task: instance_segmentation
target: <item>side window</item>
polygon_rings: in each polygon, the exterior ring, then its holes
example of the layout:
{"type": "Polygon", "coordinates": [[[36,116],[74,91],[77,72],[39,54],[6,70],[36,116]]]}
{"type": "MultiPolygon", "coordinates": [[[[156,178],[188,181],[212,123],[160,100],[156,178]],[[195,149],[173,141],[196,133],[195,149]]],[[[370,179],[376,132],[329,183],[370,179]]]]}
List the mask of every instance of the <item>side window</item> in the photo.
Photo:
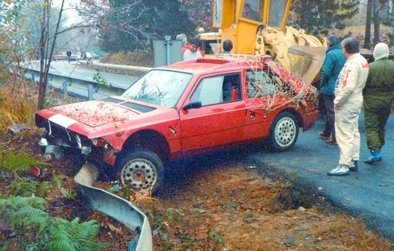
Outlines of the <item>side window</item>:
{"type": "Polygon", "coordinates": [[[191,97],[191,102],[196,102],[200,101],[203,106],[222,103],[227,102],[231,102],[236,101],[241,99],[241,95],[240,74],[239,73],[235,74],[231,74],[204,78],[198,85],[191,97]]]}
{"type": "Polygon", "coordinates": [[[240,74],[238,73],[236,74],[231,74],[224,76],[223,87],[223,102],[231,102],[236,101],[241,99],[241,87],[240,82],[241,84],[240,78],[240,74]]]}
{"type": "Polygon", "coordinates": [[[265,96],[274,94],[276,89],[275,82],[268,73],[268,72],[260,70],[254,70],[252,71],[248,71],[246,74],[247,79],[245,80],[247,81],[248,97],[251,98],[265,96]]]}
{"type": "Polygon", "coordinates": [[[278,0],[274,1],[271,1],[270,5],[269,20],[269,25],[272,27],[278,27],[281,25],[283,17],[284,17],[286,8],[287,0],[278,0]]]}
{"type": "Polygon", "coordinates": [[[262,20],[261,15],[263,8],[264,4],[264,0],[246,0],[243,6],[242,11],[242,17],[247,18],[252,20],[261,22],[262,20]]]}
{"type": "Polygon", "coordinates": [[[200,101],[203,107],[204,106],[205,106],[213,104],[222,103],[223,101],[222,90],[223,76],[214,76],[216,77],[211,77],[205,78],[201,81],[191,97],[191,102],[196,102],[200,101]]]}

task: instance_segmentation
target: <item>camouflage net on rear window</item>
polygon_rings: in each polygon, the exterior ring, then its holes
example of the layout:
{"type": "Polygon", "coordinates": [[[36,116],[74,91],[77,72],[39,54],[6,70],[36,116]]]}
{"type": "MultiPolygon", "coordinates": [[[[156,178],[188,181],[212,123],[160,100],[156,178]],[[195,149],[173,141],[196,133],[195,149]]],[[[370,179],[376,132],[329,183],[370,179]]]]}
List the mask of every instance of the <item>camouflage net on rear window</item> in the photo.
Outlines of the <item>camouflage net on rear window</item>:
{"type": "Polygon", "coordinates": [[[302,79],[283,68],[277,63],[260,56],[237,55],[235,56],[230,55],[223,58],[228,57],[239,59],[242,64],[251,69],[246,72],[247,88],[247,95],[255,102],[260,103],[261,107],[267,112],[272,110],[281,106],[290,106],[296,109],[306,106],[306,102],[317,102],[317,96],[318,94],[316,88],[308,84],[304,83],[302,79]]]}

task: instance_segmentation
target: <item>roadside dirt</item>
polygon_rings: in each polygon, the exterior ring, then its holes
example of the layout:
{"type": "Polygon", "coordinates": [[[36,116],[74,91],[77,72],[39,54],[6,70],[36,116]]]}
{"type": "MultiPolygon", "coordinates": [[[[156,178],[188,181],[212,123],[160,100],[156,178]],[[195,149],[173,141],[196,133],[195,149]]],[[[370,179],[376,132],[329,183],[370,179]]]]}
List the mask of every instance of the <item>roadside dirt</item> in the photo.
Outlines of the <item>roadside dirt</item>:
{"type": "MultiPolygon", "coordinates": [[[[154,250],[392,250],[392,244],[365,228],[361,220],[336,211],[321,197],[314,196],[301,191],[294,190],[291,185],[279,179],[272,180],[259,174],[255,166],[250,166],[234,160],[233,152],[223,153],[185,164],[183,169],[173,171],[163,191],[153,197],[139,196],[125,196],[124,192],[120,194],[135,202],[149,217],[154,236],[154,250]]],[[[70,220],[78,217],[83,221],[94,219],[101,225],[99,241],[111,243],[109,250],[126,250],[132,235],[124,226],[109,218],[86,207],[84,201],[78,196],[73,199],[64,199],[55,191],[46,197],[50,205],[47,211],[53,216],[65,218],[70,220]]],[[[49,180],[56,176],[63,178],[65,188],[77,191],[72,177],[77,173],[83,162],[78,156],[70,156],[60,160],[53,159],[46,162],[51,166],[44,168],[39,180],[49,180]]],[[[42,153],[36,143],[41,131],[32,129],[27,132],[15,135],[7,142],[1,142],[7,145],[9,151],[17,150],[27,152],[45,162],[42,153]]],[[[2,194],[7,194],[7,188],[10,180],[0,180],[2,194]]],[[[101,180],[96,185],[105,188],[110,188],[110,183],[101,180]]]]}

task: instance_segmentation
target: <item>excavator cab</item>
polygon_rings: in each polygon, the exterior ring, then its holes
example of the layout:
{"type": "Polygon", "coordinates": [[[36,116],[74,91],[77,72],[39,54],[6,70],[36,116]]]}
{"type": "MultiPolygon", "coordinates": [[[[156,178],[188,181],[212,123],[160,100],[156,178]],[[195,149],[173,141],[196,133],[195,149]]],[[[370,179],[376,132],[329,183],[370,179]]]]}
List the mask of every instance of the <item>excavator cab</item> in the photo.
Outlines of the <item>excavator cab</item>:
{"type": "Polygon", "coordinates": [[[216,0],[214,6],[214,12],[213,27],[221,29],[221,35],[222,41],[229,39],[233,42],[233,54],[256,54],[255,51],[258,27],[269,25],[269,26],[280,30],[284,29],[286,24],[288,15],[290,10],[291,0],[277,0],[273,1],[267,0],[216,0]]]}
{"type": "Polygon", "coordinates": [[[218,32],[204,33],[200,34],[200,38],[205,46],[211,48],[213,53],[217,54],[222,51],[222,42],[228,39],[233,42],[233,48],[231,52],[234,55],[239,54],[270,55],[285,68],[298,75],[303,78],[306,83],[313,83],[318,78],[325,54],[325,48],[324,43],[315,37],[307,34],[302,30],[298,30],[292,27],[286,26],[291,6],[292,0],[214,0],[213,11],[213,27],[218,29],[218,32]]]}

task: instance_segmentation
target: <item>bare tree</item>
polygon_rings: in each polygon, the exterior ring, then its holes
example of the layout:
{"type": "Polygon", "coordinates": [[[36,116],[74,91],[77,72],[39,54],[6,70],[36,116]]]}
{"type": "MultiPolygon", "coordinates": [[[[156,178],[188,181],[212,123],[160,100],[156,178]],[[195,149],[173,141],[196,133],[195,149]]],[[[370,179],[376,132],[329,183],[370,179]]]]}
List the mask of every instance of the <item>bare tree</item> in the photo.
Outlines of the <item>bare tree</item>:
{"type": "Polygon", "coordinates": [[[381,17],[384,13],[383,12],[384,8],[389,2],[389,0],[368,0],[367,9],[367,13],[365,30],[364,47],[366,48],[370,48],[371,46],[371,25],[373,24],[374,29],[373,38],[373,43],[375,44],[379,42],[380,40],[380,31],[381,17]]]}
{"type": "Polygon", "coordinates": [[[64,0],[62,0],[56,25],[54,36],[52,40],[52,44],[50,45],[49,27],[50,21],[50,16],[51,4],[49,0],[44,0],[42,12],[42,16],[40,21],[41,27],[41,34],[39,46],[40,60],[40,69],[39,88],[38,109],[42,109],[44,106],[47,86],[48,80],[48,75],[52,58],[58,32],[63,12],[64,6],[64,0]]]}
{"type": "Polygon", "coordinates": [[[365,28],[364,45],[365,48],[370,48],[371,34],[372,15],[372,8],[374,0],[368,0],[367,7],[366,24],[365,28]]]}
{"type": "Polygon", "coordinates": [[[59,11],[57,17],[54,30],[53,32],[53,36],[50,36],[50,23],[51,21],[50,14],[52,7],[50,0],[43,0],[42,9],[42,14],[40,20],[41,33],[40,36],[39,49],[40,71],[39,86],[38,109],[42,109],[45,103],[46,91],[48,83],[48,75],[57,40],[58,35],[77,29],[88,28],[96,27],[93,24],[79,23],[63,29],[60,29],[60,25],[62,21],[62,16],[63,16],[65,0],[62,0],[59,11]]]}

